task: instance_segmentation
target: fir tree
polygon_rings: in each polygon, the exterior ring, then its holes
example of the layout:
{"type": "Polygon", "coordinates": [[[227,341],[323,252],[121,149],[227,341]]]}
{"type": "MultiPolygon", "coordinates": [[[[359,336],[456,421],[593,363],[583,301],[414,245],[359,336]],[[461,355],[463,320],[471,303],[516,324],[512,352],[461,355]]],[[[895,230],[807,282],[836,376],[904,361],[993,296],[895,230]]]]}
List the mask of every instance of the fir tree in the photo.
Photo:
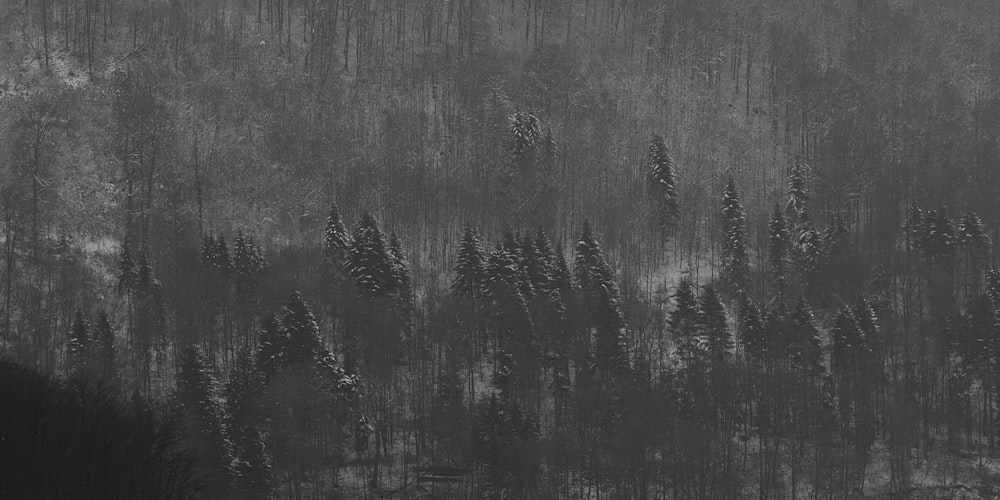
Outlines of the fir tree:
{"type": "Polygon", "coordinates": [[[384,235],[378,228],[374,217],[367,212],[355,227],[352,243],[347,256],[346,263],[348,271],[361,295],[370,298],[378,298],[388,296],[393,292],[392,285],[393,272],[384,235]]]}
{"type": "Polygon", "coordinates": [[[981,268],[989,259],[991,243],[989,237],[985,232],[982,221],[974,212],[967,212],[962,215],[957,228],[958,236],[958,243],[965,247],[969,264],[974,268],[981,268]]]}
{"type": "Polygon", "coordinates": [[[719,296],[713,286],[706,286],[700,298],[698,314],[698,321],[707,344],[710,356],[716,360],[724,359],[732,348],[733,344],[726,318],[725,311],[719,296]]]}
{"type": "Polygon", "coordinates": [[[787,344],[793,364],[800,369],[810,372],[817,372],[820,368],[821,354],[818,333],[812,311],[804,299],[800,298],[789,318],[790,324],[788,333],[789,337],[787,344]]]}
{"type": "Polygon", "coordinates": [[[482,294],[483,286],[483,278],[485,271],[485,256],[480,239],[472,228],[466,226],[458,251],[456,264],[454,268],[455,278],[452,284],[452,289],[455,294],[462,297],[478,297],[482,294]]]}
{"type": "Polygon", "coordinates": [[[819,274],[822,268],[824,252],[822,238],[819,232],[807,222],[802,224],[797,244],[797,250],[800,279],[805,289],[811,291],[817,285],[819,274]]]}
{"type": "Polygon", "coordinates": [[[688,278],[683,278],[679,284],[674,295],[675,308],[671,314],[669,325],[670,329],[676,340],[681,358],[686,362],[691,362],[692,358],[696,357],[699,346],[696,330],[700,311],[697,299],[695,295],[693,282],[688,278]]]}
{"type": "Polygon", "coordinates": [[[925,220],[925,232],[924,249],[926,258],[932,262],[952,256],[958,241],[956,228],[953,221],[949,218],[946,207],[942,207],[937,210],[932,210],[927,213],[925,220]]]}
{"type": "Polygon", "coordinates": [[[232,266],[232,261],[228,245],[225,240],[224,236],[219,236],[216,245],[216,253],[214,263],[214,267],[220,270],[224,273],[228,273],[232,266]]]}
{"type": "Polygon", "coordinates": [[[107,313],[100,310],[97,314],[92,336],[93,341],[95,358],[99,367],[101,372],[105,375],[110,375],[114,373],[115,353],[115,333],[107,313]]]}
{"type": "Polygon", "coordinates": [[[232,447],[223,419],[224,402],[217,381],[203,352],[198,347],[188,347],[181,351],[179,358],[176,396],[180,407],[188,419],[186,444],[200,457],[208,470],[210,479],[208,493],[214,498],[222,498],[227,495],[234,474],[231,468],[233,460],[232,447]]]}
{"type": "Polygon", "coordinates": [[[730,178],[725,191],[723,201],[724,234],[722,279],[737,294],[745,292],[749,283],[749,275],[748,252],[746,242],[745,215],[734,181],[730,178]]]}
{"type": "Polygon", "coordinates": [[[200,251],[200,257],[202,265],[209,267],[213,267],[217,259],[218,253],[217,243],[214,237],[211,233],[203,234],[200,251]]]}
{"type": "Polygon", "coordinates": [[[413,287],[411,274],[408,261],[404,250],[400,241],[394,233],[390,236],[389,249],[389,253],[392,270],[392,280],[394,295],[398,297],[402,303],[406,305],[408,309],[413,299],[413,287]]]}
{"type": "Polygon", "coordinates": [[[69,333],[68,350],[68,358],[71,366],[75,368],[83,368],[90,354],[92,343],[89,324],[82,310],[78,308],[75,313],[71,329],[69,333]]]}
{"type": "Polygon", "coordinates": [[[270,314],[265,318],[260,336],[259,345],[256,354],[256,365],[267,380],[277,374],[280,368],[285,365],[285,354],[289,340],[276,315],[270,314]]]}
{"type": "Polygon", "coordinates": [[[564,297],[571,293],[573,288],[572,278],[564,252],[560,245],[555,252],[555,264],[552,283],[553,288],[559,290],[564,297]]]}
{"type": "Polygon", "coordinates": [[[661,223],[668,227],[674,225],[679,214],[679,207],[675,173],[673,167],[673,161],[664,142],[663,136],[655,135],[650,143],[648,152],[649,172],[648,176],[653,198],[660,210],[661,223]]]}
{"type": "Polygon", "coordinates": [[[338,205],[332,202],[326,219],[323,243],[323,250],[324,264],[331,279],[338,280],[344,267],[345,260],[350,247],[350,239],[338,205]]]}
{"type": "Polygon", "coordinates": [[[306,365],[318,361],[325,350],[319,335],[319,328],[314,315],[303,299],[300,293],[296,291],[291,294],[283,311],[281,324],[287,335],[287,341],[284,360],[287,365],[306,365]]]}
{"type": "Polygon", "coordinates": [[[548,256],[542,253],[536,246],[534,238],[530,234],[525,233],[521,246],[521,266],[533,291],[543,293],[550,289],[551,272],[549,266],[548,256]]]}
{"type": "Polygon", "coordinates": [[[582,289],[589,292],[596,292],[601,285],[607,286],[610,292],[617,298],[617,287],[614,282],[613,272],[605,257],[599,242],[592,234],[589,223],[585,222],[581,236],[577,243],[574,261],[574,273],[579,284],[582,289]]]}
{"type": "Polygon", "coordinates": [[[856,359],[864,344],[864,340],[858,326],[857,320],[852,311],[846,307],[840,309],[835,317],[832,331],[833,343],[833,349],[832,360],[834,368],[842,372],[848,371],[856,359]]]}
{"type": "Polygon", "coordinates": [[[779,205],[776,204],[770,220],[768,224],[769,240],[769,252],[768,261],[777,296],[781,297],[784,293],[786,287],[785,274],[785,264],[790,246],[790,235],[786,219],[779,205]]]}
{"type": "Polygon", "coordinates": [[[744,296],[740,301],[739,317],[740,331],[740,338],[742,342],[744,350],[751,356],[758,358],[762,358],[766,351],[768,343],[766,333],[759,309],[748,296],[744,296]]]}
{"type": "Polygon", "coordinates": [[[271,460],[267,452],[264,438],[258,430],[252,428],[245,439],[245,443],[241,447],[242,451],[237,472],[239,480],[239,498],[250,500],[269,500],[273,498],[274,480],[271,460]]]}
{"type": "Polygon", "coordinates": [[[132,292],[135,286],[137,278],[136,274],[135,263],[131,255],[130,246],[127,241],[122,243],[121,254],[118,268],[119,272],[116,290],[119,296],[125,296],[132,292]]]}
{"type": "Polygon", "coordinates": [[[622,374],[628,367],[624,331],[624,322],[617,299],[612,290],[606,285],[602,284],[596,294],[596,305],[592,313],[596,327],[596,341],[595,352],[598,366],[605,374],[622,374]]]}
{"type": "Polygon", "coordinates": [[[805,208],[808,202],[808,166],[800,162],[796,162],[791,169],[788,180],[788,195],[786,205],[786,211],[791,214],[795,215],[797,221],[799,215],[805,208]]]}
{"type": "Polygon", "coordinates": [[[911,249],[922,252],[925,238],[925,217],[923,212],[914,201],[911,206],[908,218],[904,225],[908,238],[908,242],[911,249]]]}

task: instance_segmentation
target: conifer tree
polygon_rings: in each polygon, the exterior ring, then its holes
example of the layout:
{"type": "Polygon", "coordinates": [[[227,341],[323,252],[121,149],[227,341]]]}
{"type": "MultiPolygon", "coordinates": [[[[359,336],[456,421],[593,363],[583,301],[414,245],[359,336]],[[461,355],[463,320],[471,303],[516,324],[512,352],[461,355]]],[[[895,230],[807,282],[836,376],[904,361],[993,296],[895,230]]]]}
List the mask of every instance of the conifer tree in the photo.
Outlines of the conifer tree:
{"type": "Polygon", "coordinates": [[[749,275],[748,253],[746,241],[745,214],[734,181],[730,178],[725,191],[723,201],[724,232],[722,278],[725,284],[738,294],[744,293],[749,283],[749,275]]]}
{"type": "Polygon", "coordinates": [[[406,304],[408,311],[413,299],[413,287],[411,274],[407,258],[401,242],[394,233],[390,236],[389,247],[389,254],[392,271],[392,284],[393,294],[398,297],[403,304],[406,304]]]}
{"type": "Polygon", "coordinates": [[[202,240],[200,250],[200,257],[202,265],[209,267],[214,267],[217,260],[218,253],[217,243],[213,234],[208,233],[202,235],[202,240]]]}
{"type": "Polygon", "coordinates": [[[314,315],[303,299],[300,293],[296,291],[291,294],[283,310],[281,324],[287,335],[287,343],[284,352],[284,361],[288,366],[299,365],[306,365],[318,361],[325,350],[319,335],[319,328],[314,315]]]}
{"type": "Polygon", "coordinates": [[[787,222],[781,208],[776,204],[770,220],[768,224],[769,240],[769,252],[768,261],[777,298],[783,296],[786,287],[785,274],[785,262],[787,258],[791,243],[787,222]]]}
{"type": "Polygon", "coordinates": [[[624,331],[625,326],[617,299],[612,290],[606,284],[601,284],[596,294],[596,305],[592,313],[596,327],[596,336],[595,357],[599,368],[606,374],[623,374],[628,367],[624,331]]]}
{"type": "Polygon", "coordinates": [[[595,293],[601,285],[605,285],[613,295],[617,298],[617,287],[614,282],[613,272],[605,257],[599,242],[593,235],[589,223],[584,222],[582,235],[575,246],[574,272],[577,282],[584,291],[595,293]]]}
{"type": "Polygon", "coordinates": [[[789,318],[790,323],[788,332],[789,338],[787,342],[790,356],[794,365],[800,369],[810,373],[815,373],[820,370],[821,352],[817,329],[812,311],[804,298],[800,298],[789,318]]]}
{"type": "Polygon", "coordinates": [[[78,308],[75,313],[71,329],[69,333],[68,350],[68,360],[72,369],[79,369],[84,367],[87,363],[92,347],[92,341],[89,324],[82,310],[78,308]]]}
{"type": "Polygon", "coordinates": [[[709,350],[710,356],[716,360],[724,359],[733,347],[732,339],[727,322],[724,308],[719,296],[711,285],[705,287],[699,302],[698,321],[709,350]]]}
{"type": "Polygon", "coordinates": [[[228,245],[226,242],[225,237],[220,235],[217,239],[214,266],[225,274],[227,275],[232,266],[232,260],[228,245]]]}
{"type": "Polygon", "coordinates": [[[689,363],[696,357],[699,350],[699,344],[696,331],[699,315],[699,306],[695,295],[693,282],[686,277],[681,280],[674,294],[675,307],[671,315],[669,326],[672,333],[676,340],[681,359],[689,363]]]}
{"type": "Polygon", "coordinates": [[[832,364],[835,369],[842,372],[850,371],[864,345],[864,339],[858,325],[857,319],[849,308],[844,307],[840,309],[835,317],[832,330],[833,344],[832,364]]]}
{"type": "Polygon", "coordinates": [[[560,245],[555,252],[555,265],[553,275],[553,288],[558,289],[564,297],[568,294],[572,292],[573,286],[572,278],[566,258],[563,250],[560,245]]]}
{"type": "Polygon", "coordinates": [[[278,373],[279,369],[285,365],[285,354],[289,340],[286,332],[279,322],[277,315],[269,314],[263,322],[263,328],[260,335],[259,344],[256,354],[256,366],[267,380],[278,373]]]}
{"type": "Polygon", "coordinates": [[[788,195],[785,210],[790,214],[795,215],[795,220],[799,220],[799,216],[805,208],[808,202],[808,174],[809,170],[808,166],[800,162],[796,162],[791,169],[788,180],[788,195]]]}
{"type": "Polygon", "coordinates": [[[966,212],[962,216],[957,228],[959,243],[966,246],[970,260],[975,265],[981,265],[989,258],[990,244],[990,238],[985,232],[981,218],[973,212],[966,212]]]}
{"type": "Polygon", "coordinates": [[[95,358],[102,374],[108,376],[114,373],[115,353],[115,333],[107,313],[100,310],[97,314],[92,336],[94,349],[95,358]]]}
{"type": "Polygon", "coordinates": [[[926,258],[931,262],[951,257],[954,253],[956,245],[958,242],[957,231],[953,221],[948,216],[947,207],[941,207],[937,210],[930,210],[925,217],[925,230],[924,249],[926,258]]]}
{"type": "Polygon", "coordinates": [[[533,291],[544,294],[550,287],[551,273],[549,266],[548,255],[544,254],[536,247],[535,240],[530,234],[526,232],[522,239],[521,250],[521,266],[533,291]]]}
{"type": "Polygon", "coordinates": [[[908,238],[908,242],[911,249],[922,252],[925,238],[925,217],[924,213],[915,202],[911,205],[908,217],[904,225],[908,238]]]}
{"type": "Polygon", "coordinates": [[[663,136],[654,135],[650,143],[648,153],[649,171],[648,176],[653,199],[658,207],[660,222],[667,227],[674,225],[679,214],[679,206],[675,172],[673,168],[673,161],[664,142],[663,136]]]}
{"type": "Polygon", "coordinates": [[[116,290],[119,296],[125,296],[132,292],[135,286],[137,278],[136,274],[135,263],[132,257],[129,243],[127,241],[122,243],[120,259],[118,269],[119,270],[116,290]]]}
{"type": "Polygon", "coordinates": [[[325,230],[323,242],[323,254],[326,271],[334,282],[338,283],[344,268],[345,262],[350,246],[350,238],[337,204],[332,202],[325,223],[325,230]]]}
{"type": "Polygon", "coordinates": [[[767,338],[766,333],[759,309],[748,296],[744,296],[740,301],[739,317],[740,333],[740,338],[744,350],[752,357],[760,359],[764,356],[767,348],[767,338]]]}
{"type": "Polygon", "coordinates": [[[393,273],[385,237],[378,228],[375,219],[370,213],[365,213],[354,229],[353,239],[346,260],[347,269],[361,295],[368,298],[379,298],[387,296],[393,293],[392,283],[393,273]]]}
{"type": "Polygon", "coordinates": [[[210,479],[208,491],[214,498],[223,498],[228,494],[233,476],[232,464],[233,460],[232,447],[224,421],[224,403],[216,379],[204,354],[199,348],[192,346],[181,351],[178,362],[177,387],[177,401],[184,414],[189,418],[186,433],[187,437],[186,442],[205,464],[210,479]]]}
{"type": "Polygon", "coordinates": [[[452,286],[453,293],[462,297],[478,297],[482,294],[485,269],[485,256],[480,239],[472,228],[466,226],[458,251],[456,264],[454,268],[455,276],[452,286]]]}

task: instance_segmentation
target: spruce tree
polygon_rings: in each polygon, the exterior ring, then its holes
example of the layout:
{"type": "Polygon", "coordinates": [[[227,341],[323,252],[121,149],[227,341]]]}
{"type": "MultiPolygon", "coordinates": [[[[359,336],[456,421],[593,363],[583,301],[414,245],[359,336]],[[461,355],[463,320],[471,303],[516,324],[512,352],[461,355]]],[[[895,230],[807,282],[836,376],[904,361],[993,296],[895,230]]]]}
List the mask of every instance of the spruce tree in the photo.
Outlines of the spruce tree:
{"type": "Polygon", "coordinates": [[[808,202],[808,166],[800,162],[796,162],[791,169],[788,180],[788,193],[785,211],[795,216],[797,221],[799,215],[805,208],[808,202]]]}
{"type": "Polygon", "coordinates": [[[842,373],[850,371],[864,345],[864,339],[858,325],[857,319],[849,308],[844,307],[839,309],[835,317],[832,330],[833,344],[832,363],[834,368],[842,373]]]}
{"type": "Polygon", "coordinates": [[[552,285],[554,289],[558,289],[565,298],[573,289],[572,277],[562,246],[558,246],[555,252],[555,265],[553,273],[553,278],[552,285]]]}
{"type": "Polygon", "coordinates": [[[785,263],[791,243],[787,222],[780,206],[776,204],[773,211],[772,216],[768,224],[769,244],[769,251],[768,262],[777,297],[782,297],[786,288],[785,263]]]}
{"type": "Polygon", "coordinates": [[[685,362],[689,363],[697,356],[699,349],[699,344],[697,336],[697,327],[700,310],[694,290],[693,282],[686,277],[681,280],[674,294],[675,307],[671,315],[669,324],[670,330],[676,340],[680,356],[685,362]]]}
{"type": "Polygon", "coordinates": [[[625,326],[617,298],[608,285],[602,284],[596,292],[596,304],[592,314],[596,328],[596,337],[595,356],[599,368],[606,374],[623,374],[628,367],[624,330],[625,326]]]}
{"type": "Polygon", "coordinates": [[[276,315],[270,313],[263,322],[263,328],[260,335],[259,344],[256,354],[256,365],[267,380],[273,377],[286,364],[285,355],[289,341],[286,331],[281,325],[276,315]]]}
{"type": "Polygon", "coordinates": [[[744,350],[752,357],[759,359],[763,357],[767,349],[767,338],[766,333],[759,309],[747,295],[740,299],[739,315],[740,337],[744,350]]]}
{"type": "Polygon", "coordinates": [[[99,311],[96,316],[96,320],[92,334],[94,349],[94,356],[102,374],[109,376],[115,373],[115,333],[107,313],[103,311],[99,311]]]}
{"type": "Polygon", "coordinates": [[[220,235],[217,239],[214,266],[225,274],[227,274],[232,267],[232,260],[227,242],[226,242],[225,237],[220,235]]]}
{"type": "Polygon", "coordinates": [[[407,258],[401,242],[394,233],[390,236],[389,247],[389,254],[392,271],[392,285],[393,293],[406,307],[407,312],[413,300],[413,287],[411,273],[407,258]]]}
{"type": "Polygon", "coordinates": [[[722,276],[723,282],[738,294],[744,293],[747,289],[750,277],[746,239],[745,216],[734,180],[730,178],[724,194],[722,211],[724,223],[723,260],[722,276]]]}
{"type": "Polygon", "coordinates": [[[458,251],[456,264],[454,268],[455,276],[452,286],[452,292],[461,297],[471,297],[475,298],[481,296],[483,289],[483,282],[485,270],[485,253],[478,235],[472,228],[466,226],[458,251]]]}
{"type": "Polygon", "coordinates": [[[392,285],[393,273],[385,237],[378,227],[374,217],[369,213],[365,213],[354,229],[353,239],[346,260],[347,269],[361,295],[368,298],[380,298],[390,295],[393,291],[392,285]]]}
{"type": "Polygon", "coordinates": [[[68,360],[72,370],[84,368],[90,355],[92,347],[92,341],[89,324],[82,310],[78,308],[75,313],[71,329],[69,333],[68,348],[68,360]]]}
{"type": "Polygon", "coordinates": [[[181,351],[178,362],[177,385],[176,399],[182,412],[187,416],[186,443],[201,459],[209,474],[208,493],[214,498],[223,498],[228,494],[233,476],[232,464],[233,460],[232,446],[224,423],[224,402],[216,379],[204,354],[198,347],[190,346],[181,351]]]}
{"type": "Polygon", "coordinates": [[[118,269],[118,278],[116,290],[119,296],[125,296],[133,291],[137,279],[135,266],[135,262],[132,257],[129,243],[126,241],[122,243],[121,252],[118,269]]]}
{"type": "Polygon", "coordinates": [[[787,343],[791,359],[794,365],[805,371],[814,373],[820,371],[821,352],[817,329],[812,311],[804,298],[800,298],[789,318],[790,323],[789,329],[786,333],[789,337],[787,343]]]}
{"type": "Polygon", "coordinates": [[[674,225],[679,215],[679,206],[675,172],[673,168],[673,161],[664,142],[663,136],[654,135],[648,149],[648,155],[649,171],[648,175],[652,196],[659,210],[660,223],[668,227],[674,225]]]}
{"type": "Polygon", "coordinates": [[[287,335],[287,343],[284,351],[286,364],[290,366],[297,365],[308,365],[319,360],[324,350],[319,334],[319,328],[314,315],[303,299],[300,293],[296,291],[291,294],[283,310],[281,324],[287,335]]]}
{"type": "Polygon", "coordinates": [[[326,219],[323,243],[323,251],[324,265],[330,278],[337,284],[343,271],[346,257],[351,244],[349,235],[340,212],[339,206],[332,202],[326,219]]]}
{"type": "Polygon", "coordinates": [[[208,233],[202,235],[202,240],[200,250],[200,257],[202,265],[209,267],[214,267],[217,258],[218,252],[217,244],[214,235],[208,233]]]}
{"type": "Polygon", "coordinates": [[[700,326],[701,332],[705,339],[708,347],[710,356],[715,360],[721,360],[725,358],[733,346],[732,338],[728,326],[724,307],[718,294],[713,286],[706,286],[700,298],[698,314],[698,322],[700,326]]]}

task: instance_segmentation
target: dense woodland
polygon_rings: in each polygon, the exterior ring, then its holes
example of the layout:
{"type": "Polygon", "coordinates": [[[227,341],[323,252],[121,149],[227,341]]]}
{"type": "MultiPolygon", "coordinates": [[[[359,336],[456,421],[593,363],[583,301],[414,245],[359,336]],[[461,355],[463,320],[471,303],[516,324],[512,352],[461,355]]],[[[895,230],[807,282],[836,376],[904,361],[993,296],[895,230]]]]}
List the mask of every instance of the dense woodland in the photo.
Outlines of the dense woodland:
{"type": "Polygon", "coordinates": [[[1000,1],[976,0],[8,0],[0,9],[0,497],[135,499],[517,498],[987,498],[1000,493],[1000,273],[990,237],[1000,232],[1000,1]]]}

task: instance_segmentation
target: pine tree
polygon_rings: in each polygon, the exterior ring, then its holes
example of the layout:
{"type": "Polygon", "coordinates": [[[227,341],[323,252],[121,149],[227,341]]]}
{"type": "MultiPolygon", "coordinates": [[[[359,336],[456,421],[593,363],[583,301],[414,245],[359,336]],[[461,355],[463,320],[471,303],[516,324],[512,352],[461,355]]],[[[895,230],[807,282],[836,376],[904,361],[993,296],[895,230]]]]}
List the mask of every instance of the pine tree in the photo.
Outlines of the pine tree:
{"type": "Polygon", "coordinates": [[[768,341],[766,333],[759,309],[748,296],[744,296],[740,301],[739,317],[740,331],[740,338],[742,342],[744,350],[751,356],[759,359],[763,357],[767,349],[768,341]]]}
{"type": "Polygon", "coordinates": [[[922,252],[924,241],[926,237],[925,230],[925,217],[923,212],[914,201],[911,206],[908,218],[903,227],[907,231],[909,245],[911,249],[922,252]]]}
{"type": "Polygon", "coordinates": [[[573,289],[572,276],[563,250],[560,245],[555,251],[555,265],[553,273],[553,280],[552,285],[554,289],[558,289],[564,297],[571,293],[573,289]]]}
{"type": "Polygon", "coordinates": [[[213,498],[224,498],[228,493],[233,476],[232,465],[233,459],[232,446],[223,420],[224,402],[217,381],[203,352],[199,348],[191,346],[181,351],[178,364],[177,385],[176,398],[181,409],[188,418],[187,435],[186,444],[202,459],[210,478],[208,492],[213,498]]]}
{"type": "Polygon", "coordinates": [[[731,335],[728,326],[724,307],[718,294],[712,286],[706,286],[700,298],[698,314],[698,321],[707,344],[711,358],[719,361],[725,358],[733,346],[731,335]]]}
{"type": "Polygon", "coordinates": [[[407,310],[412,303],[413,297],[413,287],[411,274],[408,261],[401,242],[394,233],[390,236],[389,249],[389,253],[392,271],[393,294],[405,305],[407,310]]]}
{"type": "Polygon", "coordinates": [[[452,289],[455,294],[462,297],[480,297],[483,289],[483,279],[485,271],[485,254],[480,239],[472,228],[466,226],[458,251],[456,264],[454,268],[455,278],[452,284],[452,289]]]}
{"type": "Polygon", "coordinates": [[[323,246],[324,265],[328,274],[335,283],[339,282],[340,277],[344,267],[346,257],[351,244],[349,236],[337,203],[331,203],[327,219],[326,218],[323,246]]]}
{"type": "Polygon", "coordinates": [[[357,224],[354,230],[353,239],[346,260],[347,269],[361,295],[370,298],[378,298],[388,296],[393,292],[392,285],[392,268],[385,238],[382,232],[378,229],[376,221],[370,213],[366,213],[357,224]]]}
{"type": "Polygon", "coordinates": [[[314,315],[303,299],[300,293],[296,291],[291,294],[283,310],[281,324],[287,335],[287,346],[284,351],[285,357],[284,361],[288,366],[299,365],[308,365],[319,360],[325,349],[319,335],[319,328],[314,315]]]}
{"type": "Polygon", "coordinates": [[[785,264],[790,246],[790,235],[786,219],[779,205],[775,204],[771,219],[768,224],[769,238],[769,254],[768,261],[777,297],[782,297],[786,288],[785,273],[785,264]]]}
{"type": "Polygon", "coordinates": [[[811,310],[805,299],[800,298],[789,318],[790,328],[788,332],[789,338],[787,343],[792,363],[800,369],[810,372],[816,372],[820,369],[821,353],[818,335],[818,330],[811,310]]]}
{"type": "Polygon", "coordinates": [[[574,263],[574,274],[581,289],[592,293],[597,291],[600,286],[607,286],[612,295],[617,298],[617,287],[614,281],[614,274],[605,257],[599,242],[593,235],[589,223],[585,222],[581,236],[576,245],[574,263]]]}
{"type": "Polygon", "coordinates": [[[628,367],[624,331],[625,326],[617,299],[612,290],[607,285],[601,284],[596,294],[596,305],[592,313],[596,328],[596,342],[595,351],[598,367],[606,374],[623,374],[628,367]]]}
{"type": "Polygon", "coordinates": [[[805,209],[808,202],[808,187],[807,189],[809,167],[801,162],[796,162],[791,169],[788,181],[788,198],[786,204],[786,212],[795,215],[798,221],[798,215],[805,209]]]}
{"type": "Polygon", "coordinates": [[[853,365],[864,345],[864,340],[858,326],[857,319],[849,308],[844,307],[840,309],[835,317],[832,331],[833,345],[832,361],[834,368],[841,372],[849,371],[853,365]]]}
{"type": "Polygon", "coordinates": [[[135,263],[131,255],[130,246],[127,241],[122,243],[121,254],[118,269],[119,269],[118,280],[116,289],[119,296],[125,296],[133,291],[137,278],[136,274],[135,263]]]}
{"type": "Polygon", "coordinates": [[[550,289],[551,273],[549,266],[548,255],[544,254],[536,247],[535,240],[531,235],[526,232],[522,239],[521,250],[521,266],[533,291],[543,294],[550,289]]]}
{"type": "Polygon", "coordinates": [[[812,291],[818,283],[819,275],[822,268],[824,252],[822,237],[819,232],[808,221],[800,225],[801,228],[797,244],[797,251],[800,279],[804,287],[808,291],[812,291]]]}
{"type": "Polygon", "coordinates": [[[227,274],[232,267],[232,261],[228,245],[226,242],[225,237],[220,235],[217,239],[216,246],[216,253],[214,262],[214,266],[225,274],[227,274]]]}
{"type": "Polygon", "coordinates": [[[75,313],[73,324],[69,333],[68,350],[67,349],[69,365],[75,369],[83,368],[87,363],[92,346],[92,339],[89,324],[82,310],[78,308],[75,313]]]}
{"type": "Polygon", "coordinates": [[[271,460],[267,452],[265,441],[258,430],[252,429],[245,439],[245,444],[241,445],[242,451],[238,469],[239,485],[240,485],[239,498],[250,500],[269,500],[273,498],[274,480],[271,460]]]}
{"type": "Polygon", "coordinates": [[[258,348],[256,354],[256,365],[267,380],[278,373],[279,369],[286,364],[285,355],[289,341],[286,331],[281,325],[276,315],[270,314],[265,318],[260,336],[258,348]]]}
{"type": "Polygon", "coordinates": [[[109,376],[115,373],[115,333],[107,313],[100,310],[97,314],[92,336],[94,347],[94,356],[102,374],[109,376]]]}
{"type": "Polygon", "coordinates": [[[218,254],[217,244],[214,236],[210,233],[202,235],[202,239],[200,251],[200,257],[202,265],[209,267],[214,267],[218,254]]]}
{"type": "Polygon", "coordinates": [[[675,338],[681,358],[686,362],[691,362],[692,358],[696,357],[699,346],[696,330],[700,311],[697,299],[695,295],[693,281],[685,277],[680,282],[673,297],[675,304],[669,323],[670,330],[675,338]]]}
{"type": "Polygon", "coordinates": [[[937,210],[928,211],[924,220],[925,235],[923,243],[924,256],[928,261],[933,262],[951,257],[958,242],[957,231],[953,221],[948,216],[947,207],[942,207],[937,210]]]}
{"type": "Polygon", "coordinates": [[[655,135],[650,143],[648,152],[649,172],[648,176],[653,198],[660,210],[661,223],[665,226],[669,227],[676,224],[676,220],[679,215],[679,206],[675,172],[672,165],[673,161],[664,142],[663,136],[655,135]]]}
{"type": "Polygon", "coordinates": [[[749,281],[749,270],[744,211],[734,181],[730,178],[725,191],[723,201],[724,234],[722,278],[725,284],[738,294],[746,292],[749,281]]]}

